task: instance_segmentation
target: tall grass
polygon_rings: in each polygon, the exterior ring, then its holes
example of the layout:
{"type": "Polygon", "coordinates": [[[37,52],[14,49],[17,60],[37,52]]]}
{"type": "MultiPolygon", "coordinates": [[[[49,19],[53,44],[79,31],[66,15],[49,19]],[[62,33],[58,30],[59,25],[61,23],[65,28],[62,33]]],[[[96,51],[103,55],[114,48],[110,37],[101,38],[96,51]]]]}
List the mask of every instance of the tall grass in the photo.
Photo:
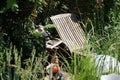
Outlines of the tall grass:
{"type": "Polygon", "coordinates": [[[119,71],[119,68],[120,66],[118,62],[116,62],[115,61],[114,59],[116,59],[116,61],[119,61],[118,60],[118,53],[115,53],[117,49],[113,49],[115,50],[111,49],[114,47],[108,47],[106,46],[111,45],[111,40],[107,40],[109,41],[107,43],[103,43],[106,45],[105,49],[102,50],[100,47],[100,45],[99,43],[97,47],[97,44],[95,43],[96,45],[93,47],[94,49],[89,48],[92,46],[90,46],[87,44],[86,44],[84,49],[80,52],[83,54],[84,54],[88,55],[86,56],[81,55],[77,52],[72,53],[72,55],[69,55],[69,59],[67,59],[68,57],[63,56],[66,54],[71,54],[67,52],[66,51],[62,53],[60,54],[62,55],[59,55],[63,62],[62,62],[65,69],[69,74],[71,78],[71,80],[100,80],[100,76],[106,74],[113,73],[117,73],[118,75],[119,71]],[[102,53],[101,54],[104,56],[102,56],[97,59],[97,63],[96,65],[96,60],[95,55],[91,55],[94,53],[92,52],[97,52],[95,53],[99,55],[100,53],[100,52],[104,52],[102,53]],[[106,72],[103,70],[107,68],[104,66],[107,66],[108,68],[107,64],[111,64],[109,66],[109,70],[110,71],[106,72]],[[111,56],[109,61],[108,61],[107,57],[108,59],[108,55],[111,56]],[[116,57],[113,59],[113,57],[112,56],[116,57]],[[97,50],[93,50],[96,48],[97,50]],[[99,49],[97,49],[98,47],[99,49]]]}
{"type": "Polygon", "coordinates": [[[65,52],[63,55],[59,55],[63,62],[62,62],[65,69],[69,74],[71,78],[71,80],[98,80],[100,79],[96,77],[96,71],[97,69],[96,68],[94,58],[93,60],[92,55],[88,54],[87,55],[89,56],[82,56],[75,52],[70,56],[70,58],[68,61],[64,56],[65,52]]]}
{"type": "Polygon", "coordinates": [[[0,61],[1,59],[0,66],[1,70],[0,71],[0,79],[3,80],[41,80],[43,79],[45,75],[44,74],[44,67],[43,63],[47,61],[47,57],[43,57],[45,58],[42,57],[44,56],[40,55],[36,57],[36,55],[35,57],[36,51],[34,48],[31,54],[32,56],[29,58],[24,60],[26,61],[22,62],[21,60],[21,56],[22,56],[20,52],[19,53],[15,47],[11,47],[9,50],[5,50],[5,51],[4,55],[2,52],[0,55],[0,61]],[[24,63],[24,68],[23,66],[24,63]]]}

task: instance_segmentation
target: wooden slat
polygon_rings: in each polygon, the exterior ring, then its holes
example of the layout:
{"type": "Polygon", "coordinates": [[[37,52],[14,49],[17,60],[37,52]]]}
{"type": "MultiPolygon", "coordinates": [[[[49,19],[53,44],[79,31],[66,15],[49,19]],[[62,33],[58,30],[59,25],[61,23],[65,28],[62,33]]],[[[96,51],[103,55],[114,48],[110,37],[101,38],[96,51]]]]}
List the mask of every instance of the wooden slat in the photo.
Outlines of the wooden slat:
{"type": "Polygon", "coordinates": [[[56,26],[56,29],[60,37],[66,45],[67,45],[71,52],[77,50],[77,49],[80,50],[83,48],[85,40],[84,32],[80,25],[77,21],[78,21],[75,15],[70,13],[64,13],[66,14],[61,14],[50,17],[52,21],[56,26]]]}
{"type": "MultiPolygon", "coordinates": [[[[68,23],[71,23],[72,27],[70,27],[71,30],[74,35],[74,36],[76,39],[79,45],[83,45],[84,40],[84,36],[83,33],[84,33],[81,27],[80,28],[80,24],[77,23],[79,22],[73,22],[72,20],[68,20],[71,21],[68,23]]],[[[70,16],[69,19],[71,19],[70,16]]]]}

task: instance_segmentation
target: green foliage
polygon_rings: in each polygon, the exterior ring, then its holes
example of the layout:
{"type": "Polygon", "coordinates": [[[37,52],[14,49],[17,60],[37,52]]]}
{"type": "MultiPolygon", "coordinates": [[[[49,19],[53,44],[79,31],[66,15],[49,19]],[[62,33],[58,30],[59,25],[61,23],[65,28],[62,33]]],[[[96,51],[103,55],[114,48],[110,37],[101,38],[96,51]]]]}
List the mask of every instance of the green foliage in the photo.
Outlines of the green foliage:
{"type": "MultiPolygon", "coordinates": [[[[37,13],[40,11],[37,12],[36,10],[41,6],[42,8],[42,5],[38,5],[37,3],[39,2],[39,3],[43,2],[40,0],[37,2],[34,0],[27,0],[23,1],[15,0],[7,0],[7,4],[5,5],[8,6],[4,8],[6,8],[6,11],[2,13],[2,16],[0,16],[1,18],[1,22],[0,26],[2,27],[1,30],[2,31],[1,35],[2,35],[1,39],[3,39],[0,41],[5,43],[0,44],[5,46],[8,47],[9,47],[11,42],[12,42],[14,46],[15,45],[19,52],[20,51],[22,47],[23,53],[22,51],[23,56],[21,57],[26,58],[27,58],[31,56],[30,54],[34,46],[36,49],[36,51],[39,55],[39,53],[43,53],[45,48],[44,40],[43,36],[42,36],[40,31],[37,33],[35,33],[35,28],[36,24],[35,23],[35,18],[37,17],[37,13]],[[12,5],[14,5],[14,4],[18,5],[19,9],[18,11],[15,10],[14,12],[12,9],[12,5]],[[3,35],[2,33],[6,34],[7,35],[3,35]]],[[[2,49],[3,46],[1,46],[2,49]]]]}
{"type": "Polygon", "coordinates": [[[7,0],[7,4],[6,9],[10,9],[10,7],[12,11],[18,11],[18,9],[17,0],[7,0]]]}
{"type": "MultiPolygon", "coordinates": [[[[5,12],[9,9],[11,9],[14,13],[16,10],[16,13],[19,9],[17,8],[19,8],[17,2],[17,0],[7,0],[6,2],[6,6],[1,8],[0,11],[0,13],[4,13],[5,12]]],[[[2,2],[1,1],[1,3],[2,3],[2,2]]]]}
{"type": "Polygon", "coordinates": [[[30,57],[30,58],[24,61],[24,66],[23,68],[23,64],[22,66],[23,62],[21,62],[21,55],[22,57],[21,53],[19,53],[15,47],[11,47],[9,50],[5,50],[5,51],[4,55],[2,52],[0,55],[0,61],[1,59],[0,66],[1,70],[0,71],[0,75],[1,73],[0,78],[2,80],[22,80],[20,79],[25,80],[33,80],[42,79],[44,76],[44,68],[42,62],[45,62],[47,58],[47,57],[42,58],[42,55],[38,55],[40,56],[38,57],[35,56],[36,52],[34,48],[31,54],[33,55],[30,57]]]}
{"type": "Polygon", "coordinates": [[[120,21],[119,23],[120,18],[119,13],[120,15],[120,9],[118,3],[119,5],[120,1],[116,1],[110,0],[108,2],[106,1],[108,0],[104,1],[105,2],[101,4],[105,4],[100,8],[97,8],[95,11],[95,16],[94,14],[93,19],[89,18],[87,20],[86,27],[85,31],[86,30],[87,37],[89,41],[89,42],[91,45],[93,51],[99,54],[109,54],[113,56],[116,56],[114,55],[119,54],[119,52],[120,48],[118,47],[120,39],[119,34],[120,36],[119,30],[120,32],[120,21]]]}
{"type": "MultiPolygon", "coordinates": [[[[99,80],[98,76],[97,78],[96,75],[96,69],[97,71],[95,64],[95,62],[91,55],[90,56],[89,51],[86,57],[80,55],[76,52],[74,52],[73,55],[71,55],[69,60],[68,61],[64,55],[61,55],[60,58],[62,58],[63,62],[62,62],[64,66],[65,70],[67,70],[67,71],[69,74],[71,78],[71,80],[99,80]]],[[[66,52],[63,54],[68,54],[66,52]]]]}
{"type": "Polygon", "coordinates": [[[68,5],[67,0],[63,1],[61,0],[55,1],[57,0],[50,0],[41,2],[40,3],[39,5],[44,4],[46,4],[41,7],[38,7],[39,14],[38,12],[37,22],[36,20],[37,24],[42,23],[44,25],[46,25],[50,23],[50,16],[53,15],[61,13],[68,12],[68,10],[67,3],[68,5]],[[39,9],[40,9],[41,10],[39,10],[39,9]]]}

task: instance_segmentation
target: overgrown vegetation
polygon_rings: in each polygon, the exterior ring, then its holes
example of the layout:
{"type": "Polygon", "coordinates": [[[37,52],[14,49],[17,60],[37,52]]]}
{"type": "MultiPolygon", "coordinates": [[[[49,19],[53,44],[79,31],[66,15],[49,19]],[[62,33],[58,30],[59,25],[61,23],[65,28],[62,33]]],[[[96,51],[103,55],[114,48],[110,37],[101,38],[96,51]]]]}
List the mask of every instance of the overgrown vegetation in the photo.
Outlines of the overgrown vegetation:
{"type": "Polygon", "coordinates": [[[22,54],[21,55],[22,51],[21,49],[21,52],[18,52],[16,48],[11,46],[10,49],[11,50],[4,50],[4,53],[1,53],[0,56],[0,61],[1,59],[0,66],[1,70],[0,71],[0,79],[3,80],[36,80],[44,78],[44,69],[45,69],[42,63],[45,62],[43,63],[47,62],[46,59],[47,61],[47,57],[42,58],[42,55],[39,55],[39,57],[34,56],[36,55],[36,50],[34,49],[32,50],[31,57],[27,59],[23,62],[21,58],[22,54]]]}
{"type": "MultiPolygon", "coordinates": [[[[41,31],[37,32],[35,32],[36,28],[36,25],[41,24],[48,27],[50,27],[46,29],[52,33],[50,34],[56,34],[55,29],[49,24],[52,24],[49,17],[56,14],[68,12],[74,13],[78,15],[79,16],[79,20],[83,22],[85,26],[85,31],[88,45],[86,45],[87,47],[84,52],[88,53],[93,52],[97,53],[98,54],[108,54],[114,57],[116,57],[120,60],[118,57],[120,57],[120,42],[120,31],[120,0],[74,0],[22,0],[0,0],[0,69],[1,67],[0,74],[0,79],[3,80],[20,80],[18,79],[25,80],[36,80],[39,78],[43,78],[44,75],[43,62],[48,59],[43,60],[45,48],[44,39],[42,35],[41,36],[41,31]],[[14,47],[11,47],[11,43],[14,47]],[[90,48],[89,46],[90,43],[90,48]]],[[[88,55],[88,58],[83,58],[74,54],[71,61],[73,67],[71,67],[70,63],[65,60],[67,59],[63,58],[63,60],[67,66],[66,65],[67,70],[70,74],[72,76],[73,80],[86,80],[89,76],[90,80],[96,80],[96,77],[91,75],[92,74],[97,71],[93,71],[93,66],[91,66],[91,59],[88,55]]],[[[58,33],[57,35],[51,35],[54,37],[58,37],[58,33]]]]}

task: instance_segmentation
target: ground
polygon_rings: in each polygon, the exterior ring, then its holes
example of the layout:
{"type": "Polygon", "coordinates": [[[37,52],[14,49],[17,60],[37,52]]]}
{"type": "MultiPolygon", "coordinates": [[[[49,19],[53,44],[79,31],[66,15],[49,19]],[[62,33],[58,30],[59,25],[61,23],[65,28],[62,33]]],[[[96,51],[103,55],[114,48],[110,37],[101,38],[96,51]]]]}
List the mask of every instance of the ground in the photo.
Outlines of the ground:
{"type": "MultiPolygon", "coordinates": [[[[71,80],[69,74],[66,72],[62,72],[64,79],[65,80],[71,80]]],[[[49,76],[48,75],[43,79],[45,80],[49,80],[49,76]]]]}

